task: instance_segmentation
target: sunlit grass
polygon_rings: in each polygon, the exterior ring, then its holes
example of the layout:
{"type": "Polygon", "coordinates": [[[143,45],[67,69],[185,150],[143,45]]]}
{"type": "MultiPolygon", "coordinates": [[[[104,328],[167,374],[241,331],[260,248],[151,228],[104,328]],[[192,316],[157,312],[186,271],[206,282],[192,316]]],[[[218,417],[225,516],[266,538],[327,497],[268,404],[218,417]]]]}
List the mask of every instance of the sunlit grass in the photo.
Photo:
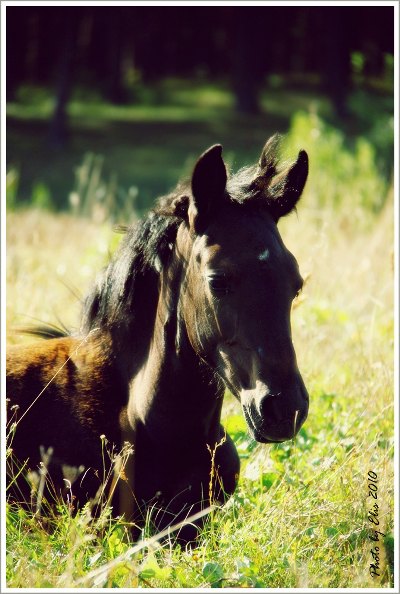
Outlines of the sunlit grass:
{"type": "Polygon", "coordinates": [[[58,320],[69,327],[76,328],[79,322],[80,301],[84,296],[97,273],[108,261],[110,248],[119,240],[118,234],[113,236],[111,227],[96,225],[84,219],[74,218],[68,215],[53,215],[42,210],[27,210],[17,213],[10,212],[7,216],[7,296],[6,317],[10,343],[21,340],[21,336],[16,335],[15,329],[42,321],[57,324],[58,320]]]}

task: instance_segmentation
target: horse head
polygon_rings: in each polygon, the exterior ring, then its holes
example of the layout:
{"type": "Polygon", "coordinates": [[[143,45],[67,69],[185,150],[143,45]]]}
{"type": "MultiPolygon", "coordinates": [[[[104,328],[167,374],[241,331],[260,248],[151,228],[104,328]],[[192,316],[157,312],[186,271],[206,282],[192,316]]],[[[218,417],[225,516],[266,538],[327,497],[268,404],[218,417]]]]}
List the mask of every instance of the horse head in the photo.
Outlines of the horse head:
{"type": "Polygon", "coordinates": [[[284,244],[277,228],[279,219],[294,209],[302,193],[308,174],[308,158],[305,151],[300,151],[296,162],[285,168],[278,170],[276,155],[278,140],[275,135],[266,143],[257,166],[242,171],[228,179],[220,144],[207,150],[196,163],[191,180],[191,193],[176,200],[175,209],[186,221],[178,230],[176,247],[184,263],[179,309],[189,341],[196,354],[209,366],[241,403],[250,432],[257,441],[265,443],[283,441],[294,437],[307,417],[308,409],[308,394],[298,368],[291,333],[291,306],[303,283],[296,260],[284,244]]]}

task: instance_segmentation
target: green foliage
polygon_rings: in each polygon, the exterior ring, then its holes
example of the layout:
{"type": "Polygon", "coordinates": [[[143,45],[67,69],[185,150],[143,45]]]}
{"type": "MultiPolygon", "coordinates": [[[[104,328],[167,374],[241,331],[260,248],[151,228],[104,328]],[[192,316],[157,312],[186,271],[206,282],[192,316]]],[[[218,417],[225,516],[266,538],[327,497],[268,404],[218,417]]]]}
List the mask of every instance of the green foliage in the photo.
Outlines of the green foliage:
{"type": "Polygon", "coordinates": [[[353,70],[355,74],[361,74],[364,68],[365,62],[365,56],[362,52],[356,51],[351,54],[351,63],[353,70]]]}
{"type": "Polygon", "coordinates": [[[53,210],[53,204],[50,191],[48,187],[44,183],[40,182],[36,182],[33,187],[32,192],[31,202],[33,207],[46,210],[53,210]]]}
{"type": "MultiPolygon", "coordinates": [[[[35,208],[52,211],[54,208],[51,192],[48,186],[44,183],[40,181],[34,181],[31,194],[31,205],[35,208]]],[[[18,197],[18,190],[20,178],[20,174],[18,168],[12,167],[7,171],[6,178],[6,206],[9,211],[14,210],[19,206],[18,197]]]]}
{"type": "Polygon", "coordinates": [[[19,171],[15,168],[10,168],[6,175],[6,205],[8,210],[12,210],[15,208],[17,200],[17,196],[19,177],[19,171]]]}
{"type": "Polygon", "coordinates": [[[212,562],[207,562],[204,566],[202,571],[202,575],[212,588],[221,587],[224,576],[224,572],[222,568],[218,563],[212,562]]]}
{"type": "Polygon", "coordinates": [[[129,219],[134,211],[140,215],[153,205],[156,197],[169,191],[182,176],[188,175],[198,155],[210,144],[221,142],[225,149],[224,156],[233,169],[255,162],[262,146],[271,133],[290,131],[287,145],[292,153],[303,147],[312,155],[310,181],[306,193],[311,194],[315,206],[322,204],[360,206],[378,210],[385,200],[393,169],[393,144],[394,128],[392,95],[356,90],[349,98],[350,121],[332,121],[332,108],[327,98],[312,91],[268,87],[263,90],[261,100],[264,112],[251,117],[242,117],[235,112],[233,95],[224,83],[207,84],[201,81],[166,79],[148,86],[141,83],[139,96],[133,104],[113,105],[100,100],[94,95],[74,94],[68,106],[69,124],[69,141],[63,150],[55,151],[48,146],[48,129],[53,107],[45,89],[21,88],[17,101],[7,104],[8,125],[7,164],[10,169],[17,164],[20,174],[18,192],[14,196],[15,204],[29,204],[32,199],[32,188],[36,182],[43,183],[49,190],[53,204],[58,209],[69,209],[78,214],[95,212],[96,221],[109,214],[121,221],[129,219]]]}
{"type": "Polygon", "coordinates": [[[307,201],[311,196],[312,204],[316,207],[325,207],[340,208],[345,211],[351,209],[355,214],[360,208],[373,212],[381,210],[387,198],[388,186],[377,165],[376,151],[372,143],[363,137],[356,138],[352,148],[346,147],[346,138],[342,132],[326,123],[315,113],[298,112],[293,116],[290,130],[284,141],[285,150],[293,152],[299,147],[306,147],[310,160],[310,172],[307,190],[307,201]]]}

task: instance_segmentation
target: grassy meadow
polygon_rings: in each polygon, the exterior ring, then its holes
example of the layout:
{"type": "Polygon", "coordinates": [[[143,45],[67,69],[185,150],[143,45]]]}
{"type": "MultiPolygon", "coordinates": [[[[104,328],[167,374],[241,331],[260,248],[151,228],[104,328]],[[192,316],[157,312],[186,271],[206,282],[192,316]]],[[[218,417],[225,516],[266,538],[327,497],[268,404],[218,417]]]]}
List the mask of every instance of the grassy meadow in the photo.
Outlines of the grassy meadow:
{"type": "MultiPolygon", "coordinates": [[[[237,491],[224,508],[214,512],[201,533],[196,548],[184,550],[174,545],[174,533],[168,541],[131,543],[123,519],[112,519],[108,508],[92,522],[85,510],[73,517],[65,504],[44,524],[42,519],[9,504],[7,511],[7,587],[61,587],[184,588],[387,588],[393,586],[394,508],[394,452],[393,187],[379,168],[375,145],[364,136],[354,137],[350,145],[342,132],[312,112],[297,112],[291,121],[283,152],[291,156],[304,147],[310,155],[310,177],[297,211],[279,223],[282,237],[297,259],[306,284],[292,311],[293,337],[299,364],[310,395],[310,415],[295,440],[281,444],[260,445],[249,438],[239,404],[227,393],[222,418],[241,456],[241,475],[237,491]],[[379,575],[370,575],[371,547],[379,547],[379,575]],[[374,502],[378,504],[379,527],[368,520],[374,502]],[[372,476],[377,500],[369,495],[372,476]],[[370,540],[378,529],[377,542],[370,540]]],[[[77,215],[70,209],[58,214],[46,208],[16,207],[14,181],[23,172],[9,168],[10,207],[7,216],[7,340],[9,344],[33,339],[19,336],[14,329],[38,320],[74,327],[78,325],[80,301],[98,270],[105,264],[120,240],[106,216],[97,217],[94,202],[77,215]]],[[[227,154],[232,166],[246,159],[227,154]]],[[[252,143],[252,151],[260,152],[258,136],[252,143]]]]}

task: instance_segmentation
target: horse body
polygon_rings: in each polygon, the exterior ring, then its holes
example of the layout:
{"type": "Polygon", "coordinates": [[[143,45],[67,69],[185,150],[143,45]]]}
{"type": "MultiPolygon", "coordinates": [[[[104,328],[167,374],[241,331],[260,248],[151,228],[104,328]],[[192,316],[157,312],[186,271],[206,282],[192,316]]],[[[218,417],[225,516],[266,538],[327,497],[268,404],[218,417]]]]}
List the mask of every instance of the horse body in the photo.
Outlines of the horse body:
{"type": "Polygon", "coordinates": [[[46,342],[9,349],[7,389],[11,405],[19,404],[17,427],[11,444],[17,458],[33,467],[40,462],[39,446],[54,447],[54,463],[86,466],[85,477],[74,490],[79,504],[94,496],[105,470],[101,434],[119,450],[126,441],[132,445],[133,454],[128,456],[115,509],[141,526],[150,507],[155,526],[160,529],[213,502],[223,503],[235,490],[239,469],[239,458],[232,442],[220,423],[225,386],[240,400],[251,435],[264,444],[293,438],[308,415],[308,395],[297,366],[290,330],[290,304],[302,285],[296,261],[283,244],[275,223],[294,208],[302,192],[308,172],[307,156],[303,151],[289,170],[276,171],[275,137],[268,142],[257,166],[228,179],[219,146],[212,147],[198,159],[189,185],[179,186],[174,193],[160,200],[157,208],[134,230],[128,231],[120,248],[87,297],[83,311],[81,335],[50,339],[46,342]]]}
{"type": "MultiPolygon", "coordinates": [[[[215,451],[216,475],[212,482],[212,501],[223,503],[234,490],[239,472],[239,461],[231,440],[219,423],[223,393],[216,397],[213,387],[196,367],[185,367],[186,383],[179,372],[179,363],[160,359],[158,350],[154,352],[155,366],[150,353],[146,366],[152,375],[152,381],[145,380],[146,370],[141,371],[129,382],[123,380],[115,362],[115,355],[110,338],[100,331],[85,339],[69,337],[53,339],[27,346],[10,347],[8,354],[7,390],[13,404],[17,403],[22,413],[11,445],[20,462],[29,459],[29,468],[38,468],[42,461],[39,446],[55,448],[48,466],[54,496],[66,492],[61,466],[82,467],[89,470],[82,481],[77,480],[72,487],[76,506],[83,506],[89,498],[94,498],[110,468],[111,460],[102,454],[100,435],[104,435],[119,451],[125,440],[134,445],[134,457],[125,468],[130,483],[121,485],[122,495],[113,501],[115,511],[124,512],[127,519],[136,524],[143,524],[148,506],[153,506],[152,522],[159,530],[197,511],[209,497],[212,452],[219,442],[223,442],[215,451]],[[154,396],[152,406],[145,407],[147,412],[140,411],[146,403],[146,391],[154,396]],[[40,396],[35,403],[32,399],[32,393],[40,396]],[[129,419],[126,404],[130,400],[129,419]],[[128,400],[129,388],[132,395],[128,400]]],[[[28,485],[19,483],[15,498],[29,500],[28,485]]],[[[187,529],[181,534],[190,534],[192,539],[193,530],[187,529]]]]}
{"type": "MultiPolygon", "coordinates": [[[[62,465],[74,467],[84,466],[102,470],[101,444],[99,436],[104,434],[116,444],[121,440],[117,414],[110,415],[110,410],[116,410],[127,402],[128,392],[115,368],[115,363],[110,356],[110,339],[103,335],[84,339],[71,337],[55,338],[25,346],[9,347],[7,354],[7,391],[11,406],[18,405],[15,417],[17,427],[10,443],[19,463],[29,462],[26,468],[37,469],[42,461],[40,446],[46,449],[53,448],[49,471],[57,495],[65,488],[61,469],[62,465]]],[[[101,481],[92,477],[87,479],[80,495],[81,500],[94,496],[101,481]]],[[[29,501],[28,485],[23,481],[19,481],[15,490],[15,498],[29,501]]]]}

